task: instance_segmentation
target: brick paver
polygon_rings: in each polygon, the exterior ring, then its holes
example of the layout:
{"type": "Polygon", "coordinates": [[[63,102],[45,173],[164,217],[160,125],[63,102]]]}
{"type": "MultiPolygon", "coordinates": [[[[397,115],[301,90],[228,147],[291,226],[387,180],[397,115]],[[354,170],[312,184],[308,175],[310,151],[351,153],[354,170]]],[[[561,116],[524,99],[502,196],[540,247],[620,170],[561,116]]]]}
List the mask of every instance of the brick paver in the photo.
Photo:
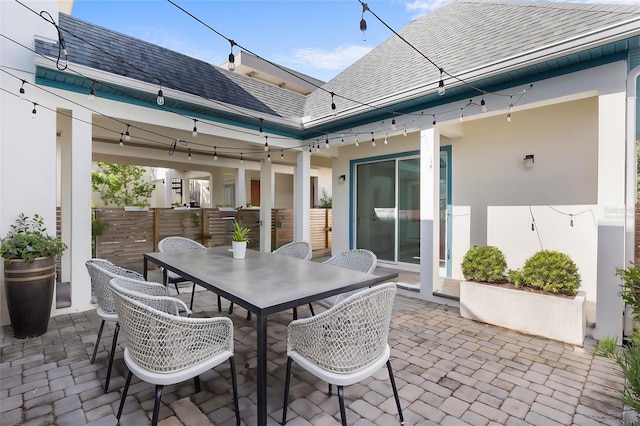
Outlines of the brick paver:
{"type": "MultiPolygon", "coordinates": [[[[623,384],[611,361],[594,355],[595,342],[587,338],[584,349],[460,318],[458,309],[429,303],[415,298],[416,293],[401,290],[397,296],[389,337],[391,357],[406,424],[479,425],[620,424],[623,408],[618,398],[623,384]]],[[[0,410],[3,426],[37,424],[115,426],[121,390],[127,370],[123,360],[124,335],[119,339],[109,393],[105,395],[102,390],[113,328],[106,325],[95,365],[89,363],[100,321],[94,311],[53,317],[46,335],[32,339],[14,339],[10,326],[0,329],[0,410]]],[[[201,376],[202,390],[196,394],[192,381],[164,388],[160,413],[161,425],[235,425],[229,367],[226,363],[201,376]]],[[[194,317],[228,315],[234,323],[240,414],[244,425],[255,425],[256,321],[246,320],[244,310],[236,306],[233,314],[218,313],[215,296],[200,290],[194,306],[194,317]]],[[[290,425],[335,425],[340,417],[337,396],[327,396],[327,385],[293,363],[288,419],[290,425]]],[[[398,416],[386,369],[382,369],[371,378],[345,389],[348,424],[369,425],[397,424],[398,416]]],[[[291,320],[291,311],[269,316],[268,347],[268,411],[270,424],[276,424],[281,420],[286,354],[286,326],[291,320]]],[[[153,404],[154,387],[133,378],[121,421],[122,426],[148,423],[153,404]]],[[[308,315],[306,309],[300,308],[300,316],[308,315]]],[[[181,298],[188,301],[190,294],[181,294],[181,298]]]]}

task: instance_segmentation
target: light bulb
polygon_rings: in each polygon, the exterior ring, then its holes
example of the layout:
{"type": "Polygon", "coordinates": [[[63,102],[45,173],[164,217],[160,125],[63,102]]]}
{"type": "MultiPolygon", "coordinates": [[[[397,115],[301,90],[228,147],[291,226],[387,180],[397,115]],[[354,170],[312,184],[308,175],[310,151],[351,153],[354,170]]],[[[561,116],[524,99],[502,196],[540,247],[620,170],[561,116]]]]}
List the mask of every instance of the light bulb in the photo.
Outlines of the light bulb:
{"type": "Polygon", "coordinates": [[[270,152],[269,154],[268,152],[267,157],[267,161],[270,162],[271,162],[270,152]]]}
{"type": "Polygon", "coordinates": [[[442,96],[445,94],[446,90],[444,86],[444,81],[442,80],[439,81],[438,93],[441,97],[442,96]]]}
{"type": "Polygon", "coordinates": [[[363,41],[366,41],[366,36],[367,24],[365,19],[363,17],[360,22],[360,30],[362,31],[363,35],[363,41]]]}
{"type": "Polygon", "coordinates": [[[327,137],[325,141],[325,148],[328,149],[330,148],[329,138],[327,137]]]}
{"type": "Polygon", "coordinates": [[[120,138],[119,142],[119,146],[123,147],[122,146],[124,145],[123,140],[123,134],[122,132],[120,138]]]}
{"type": "Polygon", "coordinates": [[[284,156],[283,151],[282,149],[281,152],[280,159],[283,160],[284,160],[284,156]]]}
{"type": "Polygon", "coordinates": [[[394,131],[397,129],[396,124],[396,122],[395,117],[394,117],[391,122],[391,130],[394,131]]]}
{"type": "Polygon", "coordinates": [[[95,89],[92,87],[90,91],[89,98],[89,102],[93,102],[95,99],[95,89]]]}
{"type": "Polygon", "coordinates": [[[35,119],[36,117],[37,112],[36,109],[36,105],[38,104],[34,103],[33,105],[32,114],[32,119],[35,119]]]}
{"type": "Polygon", "coordinates": [[[266,153],[269,149],[269,148],[267,140],[267,136],[265,136],[265,141],[264,150],[266,153]]]}
{"type": "Polygon", "coordinates": [[[127,125],[127,129],[124,135],[125,139],[126,142],[130,141],[131,137],[130,139],[129,126],[130,125],[127,125]]]}
{"type": "Polygon", "coordinates": [[[386,134],[385,133],[384,143],[385,145],[388,144],[388,138],[386,134]]]}
{"type": "Polygon", "coordinates": [[[510,111],[507,115],[507,121],[510,122],[511,122],[511,115],[510,111]]]}
{"type": "Polygon", "coordinates": [[[188,152],[188,160],[191,160],[192,156],[191,155],[191,150],[189,147],[188,152]]]}
{"type": "Polygon", "coordinates": [[[194,125],[192,133],[192,135],[194,138],[197,137],[198,133],[196,125],[197,119],[192,120],[194,121],[194,125]]]}
{"type": "Polygon", "coordinates": [[[241,153],[240,156],[240,162],[242,165],[243,161],[243,153],[241,153]]]}
{"type": "Polygon", "coordinates": [[[161,106],[164,105],[165,102],[162,89],[159,89],[157,96],[157,104],[161,106]]]}
{"type": "Polygon", "coordinates": [[[336,104],[332,102],[331,107],[332,111],[332,115],[335,116],[337,115],[337,111],[336,104]]]}
{"type": "Polygon", "coordinates": [[[487,112],[488,110],[488,108],[484,99],[483,97],[481,100],[480,107],[481,105],[481,112],[487,112]]]}
{"type": "Polygon", "coordinates": [[[20,97],[23,101],[26,97],[26,93],[24,87],[25,82],[26,84],[26,80],[22,80],[22,85],[19,90],[20,97]]]}
{"type": "Polygon", "coordinates": [[[235,72],[235,58],[233,52],[229,54],[228,61],[228,70],[233,72],[234,70],[235,72]]]}
{"type": "Polygon", "coordinates": [[[407,133],[406,126],[403,132],[403,136],[405,136],[406,138],[407,134],[407,133]]]}
{"type": "Polygon", "coordinates": [[[358,146],[359,146],[358,134],[356,134],[355,139],[355,145],[358,146]]]}
{"type": "Polygon", "coordinates": [[[376,144],[373,132],[371,132],[372,136],[371,141],[373,147],[377,146],[376,145],[376,144]]]}
{"type": "Polygon", "coordinates": [[[214,161],[218,160],[217,152],[217,148],[215,146],[214,148],[214,155],[213,157],[214,161]]]}

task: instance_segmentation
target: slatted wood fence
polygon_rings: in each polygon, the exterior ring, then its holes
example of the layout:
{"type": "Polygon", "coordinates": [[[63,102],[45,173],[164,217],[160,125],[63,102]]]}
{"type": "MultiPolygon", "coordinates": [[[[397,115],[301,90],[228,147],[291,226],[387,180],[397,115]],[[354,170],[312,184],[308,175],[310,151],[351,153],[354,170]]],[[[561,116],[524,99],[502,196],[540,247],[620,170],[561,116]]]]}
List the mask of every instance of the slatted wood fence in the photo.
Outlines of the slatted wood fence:
{"type": "MultiPolygon", "coordinates": [[[[126,211],[121,208],[99,208],[94,210],[96,219],[103,221],[105,225],[102,235],[95,237],[95,257],[107,259],[126,268],[138,271],[143,269],[143,254],[155,251],[160,240],[168,236],[182,236],[198,241],[209,247],[230,245],[234,218],[251,229],[249,247],[257,250],[260,246],[260,226],[259,209],[249,209],[229,212],[216,209],[175,209],[153,208],[146,211],[126,211]]],[[[331,209],[311,209],[311,241],[314,251],[331,247],[331,209]]],[[[293,240],[293,209],[273,209],[272,214],[272,250],[293,240]]]]}

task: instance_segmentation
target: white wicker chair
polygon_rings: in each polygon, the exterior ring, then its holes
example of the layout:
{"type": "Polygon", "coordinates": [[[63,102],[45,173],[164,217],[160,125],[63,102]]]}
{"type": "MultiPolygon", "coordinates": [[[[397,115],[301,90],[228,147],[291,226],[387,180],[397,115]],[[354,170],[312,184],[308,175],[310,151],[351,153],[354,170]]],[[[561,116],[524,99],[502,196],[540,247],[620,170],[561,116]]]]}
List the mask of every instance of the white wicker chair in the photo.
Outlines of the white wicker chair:
{"type": "MultiPolygon", "coordinates": [[[[336,266],[358,271],[367,273],[371,273],[375,270],[377,263],[377,257],[372,251],[364,249],[355,249],[343,252],[336,255],[323,262],[324,264],[336,266]]],[[[327,309],[331,307],[336,303],[346,297],[354,293],[352,292],[345,293],[320,300],[316,302],[327,309]]]]}
{"type": "MultiPolygon", "coordinates": [[[[122,394],[117,419],[121,417],[132,376],[134,374],[143,381],[155,385],[155,400],[151,426],[157,425],[163,386],[180,383],[193,377],[196,392],[200,392],[200,374],[228,360],[230,361],[234,406],[236,417],[236,424],[240,425],[237,390],[236,371],[234,357],[233,322],[227,317],[205,318],[184,318],[151,307],[169,304],[171,297],[156,297],[130,291],[118,286],[123,281],[115,278],[110,284],[113,292],[119,319],[126,337],[126,345],[124,359],[129,371],[122,394]]],[[[176,305],[180,300],[174,298],[176,305]]]]}
{"type": "Polygon", "coordinates": [[[114,356],[120,326],[119,325],[112,292],[109,286],[109,282],[112,278],[119,277],[128,278],[137,283],[133,288],[137,290],[156,295],[169,295],[167,288],[159,283],[152,283],[144,281],[144,277],[138,273],[118,266],[106,260],[94,258],[87,261],[85,263],[91,279],[92,290],[96,297],[97,305],[96,313],[102,319],[91,360],[94,364],[105,322],[111,322],[115,323],[115,328],[110,352],[106,378],[105,383],[104,392],[107,393],[108,391],[114,356]]]}
{"type": "Polygon", "coordinates": [[[337,385],[342,424],[346,426],[346,419],[343,386],[357,383],[374,374],[386,363],[401,423],[405,424],[397,390],[389,358],[390,350],[387,340],[393,304],[396,292],[396,283],[387,283],[360,291],[339,302],[331,308],[313,317],[293,321],[288,325],[287,346],[287,361],[282,424],[286,424],[292,361],[296,361],[300,366],[320,379],[329,383],[329,395],[331,395],[331,384],[337,385]]]}
{"type": "MultiPolygon", "coordinates": [[[[305,241],[295,241],[286,244],[280,247],[273,251],[273,253],[286,256],[293,257],[299,259],[306,260],[310,260],[312,257],[312,247],[310,243],[305,241]]],[[[293,320],[297,319],[297,308],[293,308],[293,320]]],[[[311,303],[307,304],[313,316],[314,314],[313,308],[311,303]]]]}
{"type": "Polygon", "coordinates": [[[305,241],[295,241],[286,244],[280,247],[273,251],[273,253],[296,258],[304,260],[310,260],[312,256],[312,248],[311,244],[305,241]]]}
{"type": "MultiPolygon", "coordinates": [[[[158,246],[158,250],[161,252],[167,252],[200,249],[206,249],[206,247],[198,242],[188,238],[177,236],[170,236],[172,237],[167,237],[159,241],[158,246]]],[[[190,281],[171,271],[164,270],[165,285],[174,284],[177,293],[179,294],[178,284],[183,283],[190,282],[190,281]]],[[[193,309],[193,304],[195,292],[196,284],[193,283],[190,306],[190,309],[193,309]]],[[[221,311],[221,299],[218,295],[218,310],[221,311]]]]}

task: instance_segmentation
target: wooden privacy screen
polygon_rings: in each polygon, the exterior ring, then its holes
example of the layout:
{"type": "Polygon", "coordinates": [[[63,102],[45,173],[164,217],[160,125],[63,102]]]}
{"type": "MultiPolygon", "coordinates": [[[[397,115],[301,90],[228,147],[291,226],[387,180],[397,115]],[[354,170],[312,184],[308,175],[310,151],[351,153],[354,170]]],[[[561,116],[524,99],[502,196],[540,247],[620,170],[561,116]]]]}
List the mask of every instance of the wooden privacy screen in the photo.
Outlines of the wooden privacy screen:
{"type": "MultiPolygon", "coordinates": [[[[95,257],[106,259],[120,266],[140,272],[143,267],[143,253],[157,251],[157,243],[166,236],[182,236],[192,239],[210,247],[230,245],[233,221],[236,217],[245,226],[251,228],[249,248],[258,249],[260,245],[260,212],[256,209],[242,209],[238,211],[220,211],[216,208],[191,209],[152,208],[147,211],[126,211],[122,208],[96,208],[95,213],[96,219],[103,221],[105,225],[102,235],[95,237],[95,257]]],[[[331,247],[331,209],[311,209],[311,243],[314,251],[331,247]]],[[[272,214],[272,250],[293,240],[293,209],[273,209],[272,214]]]]}

